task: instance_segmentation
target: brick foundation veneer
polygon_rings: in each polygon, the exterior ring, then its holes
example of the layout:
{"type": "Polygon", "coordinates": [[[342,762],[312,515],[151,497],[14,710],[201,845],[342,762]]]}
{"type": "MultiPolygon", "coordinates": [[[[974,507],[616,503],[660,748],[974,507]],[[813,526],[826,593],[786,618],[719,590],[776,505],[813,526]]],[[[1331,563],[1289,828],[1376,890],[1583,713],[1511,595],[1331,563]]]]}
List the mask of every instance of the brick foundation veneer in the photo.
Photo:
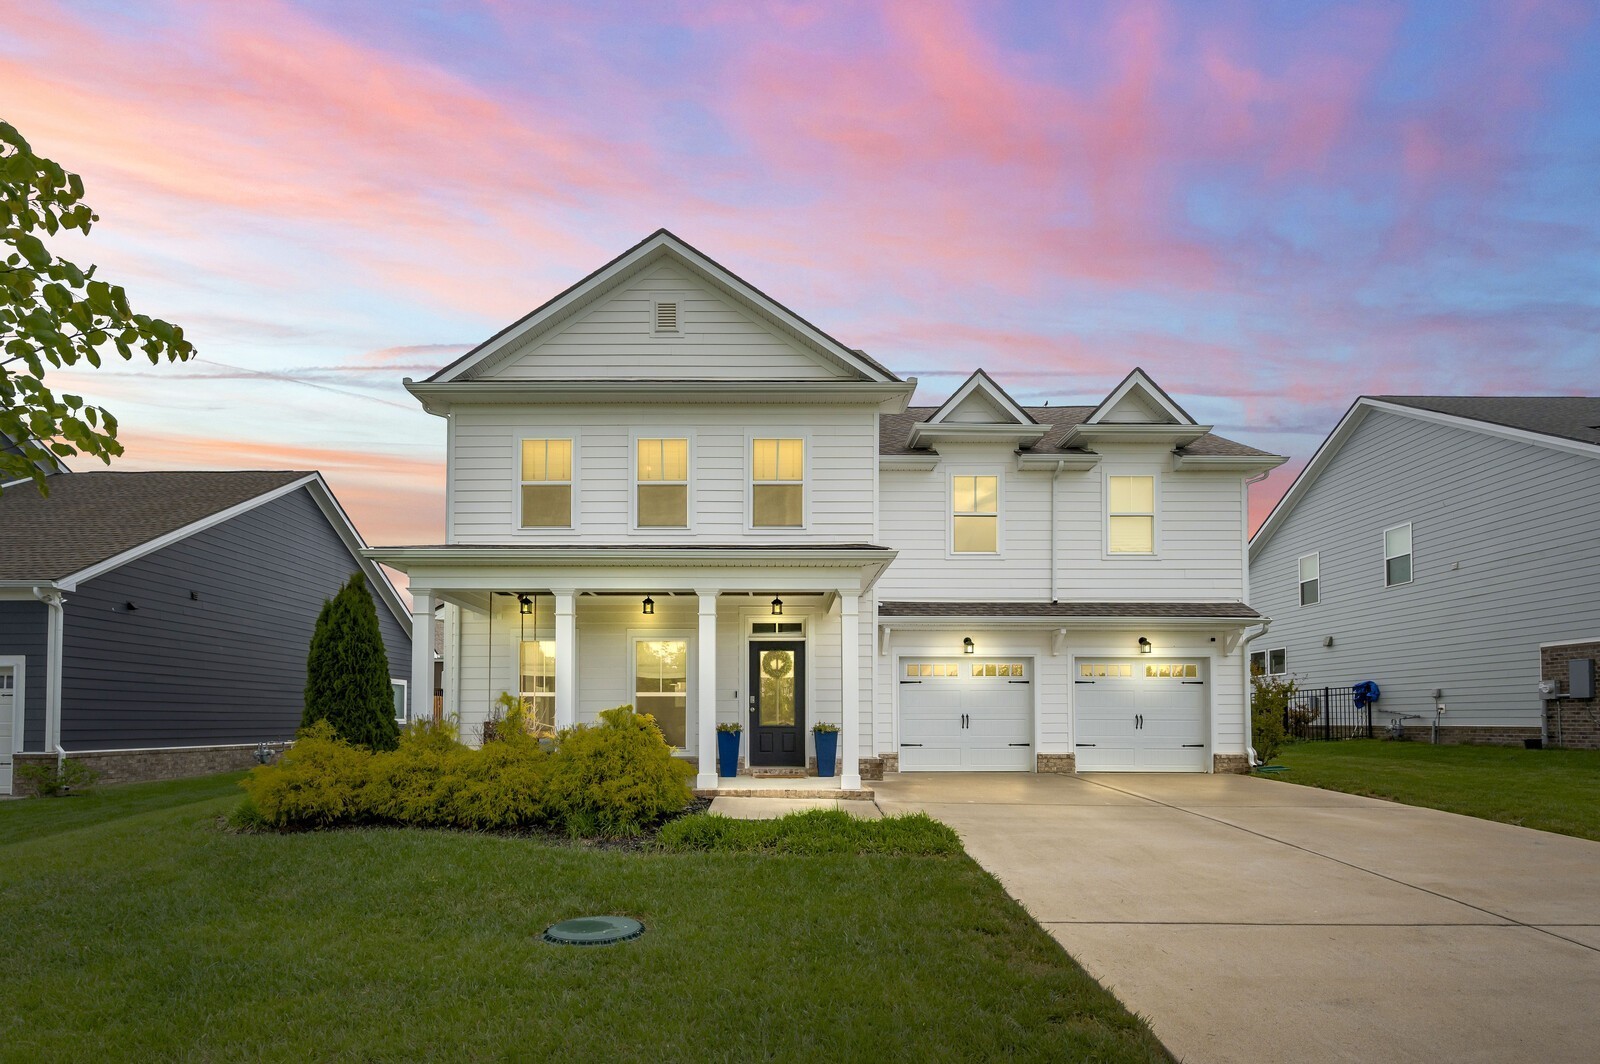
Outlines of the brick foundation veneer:
{"type": "Polygon", "coordinates": [[[1036,754],[1036,771],[1040,773],[1061,774],[1076,774],[1075,754],[1041,754],[1036,754]]]}
{"type": "Polygon", "coordinates": [[[1213,754],[1213,773],[1249,774],[1250,770],[1248,755],[1243,754],[1213,754]]]}
{"type": "MultiPolygon", "coordinates": [[[[1445,723],[1439,727],[1439,745],[1485,745],[1522,746],[1525,739],[1537,739],[1541,737],[1540,728],[1532,727],[1465,726],[1452,727],[1445,723]]],[[[1432,725],[1407,726],[1403,729],[1405,739],[1427,743],[1432,741],[1432,725]]],[[[1387,728],[1379,730],[1375,725],[1374,734],[1384,738],[1390,734],[1387,728]]]]}
{"type": "MultiPolygon", "coordinates": [[[[96,782],[101,785],[183,778],[251,768],[257,764],[258,744],[148,749],[113,751],[69,751],[67,757],[100,774],[96,782]]],[[[15,754],[14,765],[17,770],[27,765],[54,765],[57,759],[55,754],[35,753],[15,754]]],[[[31,793],[18,773],[14,780],[14,794],[31,793]]],[[[267,744],[273,749],[281,751],[288,743],[276,742],[267,744]]]]}
{"type": "MultiPolygon", "coordinates": [[[[1600,749],[1600,699],[1581,699],[1559,698],[1545,701],[1544,709],[1546,736],[1550,744],[1569,748],[1600,749]]],[[[1570,661],[1585,658],[1595,660],[1600,672],[1600,641],[1542,647],[1541,652],[1541,679],[1554,682],[1558,691],[1568,690],[1570,661]]]]}
{"type": "Polygon", "coordinates": [[[899,768],[898,760],[900,756],[896,753],[878,755],[884,773],[899,773],[899,768]]]}

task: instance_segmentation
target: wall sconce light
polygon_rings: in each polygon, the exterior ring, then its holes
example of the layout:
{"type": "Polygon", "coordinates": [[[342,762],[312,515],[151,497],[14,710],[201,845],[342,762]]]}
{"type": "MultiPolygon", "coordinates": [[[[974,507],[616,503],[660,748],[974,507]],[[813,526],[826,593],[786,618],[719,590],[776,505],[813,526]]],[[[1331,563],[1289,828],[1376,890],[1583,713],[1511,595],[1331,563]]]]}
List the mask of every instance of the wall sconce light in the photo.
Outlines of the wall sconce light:
{"type": "Polygon", "coordinates": [[[970,655],[975,653],[975,644],[971,637],[963,637],[963,653],[970,655]]]}
{"type": "Polygon", "coordinates": [[[126,601],[124,604],[124,608],[126,612],[135,612],[138,608],[134,602],[130,601],[126,601]]]}
{"type": "Polygon", "coordinates": [[[784,604],[780,597],[775,597],[771,601],[771,615],[776,616],[782,616],[784,611],[784,604]]]}
{"type": "Polygon", "coordinates": [[[519,605],[519,610],[521,615],[531,615],[533,612],[533,603],[529,596],[525,594],[519,594],[517,597],[519,605]]]}
{"type": "Polygon", "coordinates": [[[1154,648],[1148,638],[1141,636],[1138,641],[1139,649],[1141,654],[1151,654],[1154,648]]]}
{"type": "Polygon", "coordinates": [[[655,604],[653,599],[647,595],[643,600],[642,605],[642,613],[647,616],[655,614],[655,604]]]}

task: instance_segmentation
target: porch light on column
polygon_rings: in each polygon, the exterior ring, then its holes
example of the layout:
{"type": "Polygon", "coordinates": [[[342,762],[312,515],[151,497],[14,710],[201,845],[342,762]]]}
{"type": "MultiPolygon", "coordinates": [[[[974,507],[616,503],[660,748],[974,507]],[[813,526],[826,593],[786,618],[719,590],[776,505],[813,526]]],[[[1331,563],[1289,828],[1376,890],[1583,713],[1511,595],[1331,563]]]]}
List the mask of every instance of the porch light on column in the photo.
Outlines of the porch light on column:
{"type": "Polygon", "coordinates": [[[1148,638],[1141,636],[1138,641],[1140,653],[1144,654],[1148,654],[1152,653],[1153,647],[1148,638]]]}
{"type": "Polygon", "coordinates": [[[775,597],[771,601],[771,614],[774,616],[783,616],[784,604],[780,597],[775,597]]]}
{"type": "Polygon", "coordinates": [[[975,653],[975,645],[972,638],[969,636],[963,638],[963,653],[970,655],[975,653]]]}
{"type": "Polygon", "coordinates": [[[653,599],[647,595],[643,600],[642,605],[642,613],[647,616],[655,614],[655,604],[653,599]]]}
{"type": "Polygon", "coordinates": [[[531,615],[533,612],[533,603],[529,596],[525,594],[518,594],[519,611],[521,615],[531,615]]]}

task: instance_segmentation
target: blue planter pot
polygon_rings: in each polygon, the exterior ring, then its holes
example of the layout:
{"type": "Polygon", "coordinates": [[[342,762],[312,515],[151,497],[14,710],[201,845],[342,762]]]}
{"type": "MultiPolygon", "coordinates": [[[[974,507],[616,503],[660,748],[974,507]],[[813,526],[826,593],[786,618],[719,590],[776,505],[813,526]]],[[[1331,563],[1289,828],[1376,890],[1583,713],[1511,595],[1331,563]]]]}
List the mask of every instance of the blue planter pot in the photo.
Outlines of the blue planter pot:
{"type": "Polygon", "coordinates": [[[717,732],[717,753],[719,777],[736,777],[741,734],[736,732],[717,732]]]}
{"type": "Polygon", "coordinates": [[[818,776],[823,777],[833,777],[835,773],[835,766],[837,750],[838,732],[813,732],[818,768],[818,776]]]}

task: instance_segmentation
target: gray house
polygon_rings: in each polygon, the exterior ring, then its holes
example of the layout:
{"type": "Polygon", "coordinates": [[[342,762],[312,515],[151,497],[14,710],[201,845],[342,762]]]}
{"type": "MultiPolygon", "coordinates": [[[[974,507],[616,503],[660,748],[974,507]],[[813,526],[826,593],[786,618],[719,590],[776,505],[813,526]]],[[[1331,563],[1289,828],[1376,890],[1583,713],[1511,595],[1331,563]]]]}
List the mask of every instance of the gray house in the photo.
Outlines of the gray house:
{"type": "Polygon", "coordinates": [[[318,472],[72,472],[53,470],[46,498],[27,481],[6,485],[0,497],[0,794],[12,791],[14,765],[66,755],[87,763],[112,781],[192,774],[248,765],[259,743],[286,741],[299,725],[308,643],[321,606],[355,570],[364,571],[375,598],[395,685],[397,714],[405,715],[410,649],[408,609],[381,569],[357,554],[365,545],[318,472]]]}
{"type": "Polygon", "coordinates": [[[1253,664],[1269,672],[1293,674],[1305,687],[1343,687],[1373,679],[1382,689],[1375,724],[1388,727],[1396,718],[1413,735],[1439,730],[1440,740],[1512,743],[1539,737],[1565,745],[1595,745],[1597,702],[1583,695],[1581,672],[1600,654],[1600,397],[1374,396],[1356,401],[1250,541],[1250,604],[1273,619],[1269,630],[1252,644],[1253,664]]]}

